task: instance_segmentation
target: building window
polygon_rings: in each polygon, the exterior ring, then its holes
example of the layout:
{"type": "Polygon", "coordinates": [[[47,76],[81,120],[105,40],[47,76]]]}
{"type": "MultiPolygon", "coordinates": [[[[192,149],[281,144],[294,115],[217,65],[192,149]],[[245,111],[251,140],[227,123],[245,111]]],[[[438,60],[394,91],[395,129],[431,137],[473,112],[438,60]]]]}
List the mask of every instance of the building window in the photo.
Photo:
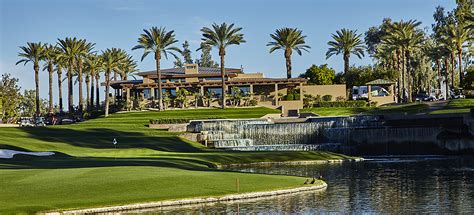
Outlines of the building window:
{"type": "Polygon", "coordinates": [[[215,98],[220,98],[222,94],[222,88],[208,88],[208,90],[207,88],[208,92],[212,92],[213,93],[215,98]]]}
{"type": "Polygon", "coordinates": [[[143,94],[145,99],[151,99],[151,95],[150,90],[151,89],[147,88],[143,90],[143,94]]]}

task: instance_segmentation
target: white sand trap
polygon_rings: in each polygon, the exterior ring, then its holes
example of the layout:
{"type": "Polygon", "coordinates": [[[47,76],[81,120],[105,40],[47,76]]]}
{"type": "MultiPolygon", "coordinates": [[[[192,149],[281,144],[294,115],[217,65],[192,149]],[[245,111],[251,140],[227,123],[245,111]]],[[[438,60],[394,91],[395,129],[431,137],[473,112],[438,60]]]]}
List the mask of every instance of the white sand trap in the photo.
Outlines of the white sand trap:
{"type": "Polygon", "coordinates": [[[37,156],[50,156],[56,154],[53,152],[27,152],[12,150],[0,149],[0,158],[4,158],[9,159],[13,158],[13,156],[17,154],[21,154],[37,156]]]}

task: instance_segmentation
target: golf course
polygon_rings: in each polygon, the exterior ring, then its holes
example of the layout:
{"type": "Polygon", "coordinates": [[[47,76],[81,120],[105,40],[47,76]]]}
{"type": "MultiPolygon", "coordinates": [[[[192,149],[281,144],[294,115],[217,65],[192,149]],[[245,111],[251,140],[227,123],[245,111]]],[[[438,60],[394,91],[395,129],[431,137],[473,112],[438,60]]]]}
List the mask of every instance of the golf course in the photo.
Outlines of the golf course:
{"type": "MultiPolygon", "coordinates": [[[[305,178],[289,176],[240,173],[215,168],[220,165],[243,163],[321,160],[345,160],[353,157],[320,151],[302,152],[242,152],[208,149],[199,144],[181,139],[178,133],[148,128],[149,120],[167,118],[191,118],[196,119],[217,118],[258,118],[270,113],[277,113],[279,111],[261,107],[256,108],[220,109],[174,110],[158,112],[150,111],[119,113],[113,114],[106,118],[101,117],[76,124],[33,128],[0,128],[0,148],[28,152],[55,152],[53,156],[39,157],[27,155],[17,155],[10,159],[0,158],[0,214],[9,213],[27,213],[86,208],[198,197],[219,196],[237,193],[236,180],[240,182],[239,193],[284,189],[303,186],[305,178]],[[117,144],[112,144],[115,137],[117,144]]],[[[314,184],[322,184],[320,180],[314,184]]]]}

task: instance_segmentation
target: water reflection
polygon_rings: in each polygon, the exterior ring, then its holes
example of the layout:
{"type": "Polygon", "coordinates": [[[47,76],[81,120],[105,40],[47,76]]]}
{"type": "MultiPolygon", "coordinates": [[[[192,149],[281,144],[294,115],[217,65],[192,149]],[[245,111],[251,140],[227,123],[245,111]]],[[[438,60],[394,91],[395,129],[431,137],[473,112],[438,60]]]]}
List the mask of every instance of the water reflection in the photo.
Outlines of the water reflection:
{"type": "Polygon", "coordinates": [[[463,157],[423,157],[385,158],[377,157],[363,162],[355,163],[291,166],[282,165],[267,167],[235,167],[234,170],[272,174],[279,174],[316,177],[322,174],[325,178],[329,186],[325,192],[290,195],[242,202],[194,206],[175,209],[163,209],[148,211],[153,213],[188,214],[253,213],[273,214],[288,213],[310,214],[330,212],[357,213],[426,213],[434,212],[443,213],[474,213],[474,159],[463,157]]]}

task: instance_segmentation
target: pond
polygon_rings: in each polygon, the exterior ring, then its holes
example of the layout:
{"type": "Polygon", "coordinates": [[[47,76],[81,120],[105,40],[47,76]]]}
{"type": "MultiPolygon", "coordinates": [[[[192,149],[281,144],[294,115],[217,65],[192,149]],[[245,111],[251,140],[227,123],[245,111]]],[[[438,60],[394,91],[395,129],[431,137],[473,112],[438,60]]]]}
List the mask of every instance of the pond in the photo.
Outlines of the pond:
{"type": "Polygon", "coordinates": [[[410,156],[408,157],[371,157],[362,162],[335,164],[303,165],[284,165],[244,167],[235,167],[231,170],[259,173],[293,175],[308,177],[317,177],[321,174],[326,180],[328,187],[326,191],[297,194],[231,203],[221,203],[169,209],[156,209],[147,211],[157,213],[205,214],[228,213],[260,213],[264,214],[287,213],[309,214],[330,212],[353,213],[426,213],[436,212],[447,213],[474,213],[474,157],[452,157],[432,156],[416,157],[410,156]]]}

